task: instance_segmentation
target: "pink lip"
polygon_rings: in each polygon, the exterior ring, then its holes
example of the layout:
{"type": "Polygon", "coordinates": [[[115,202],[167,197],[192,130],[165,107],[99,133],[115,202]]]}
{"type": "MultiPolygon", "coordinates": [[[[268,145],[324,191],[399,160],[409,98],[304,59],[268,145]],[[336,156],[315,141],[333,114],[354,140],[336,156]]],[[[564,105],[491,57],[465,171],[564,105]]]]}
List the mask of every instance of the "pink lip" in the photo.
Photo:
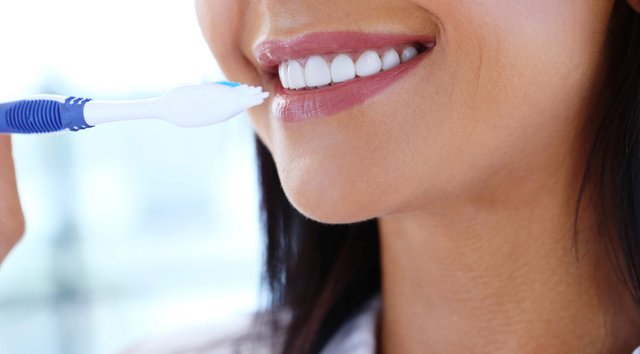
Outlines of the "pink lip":
{"type": "Polygon", "coordinates": [[[259,64],[271,75],[276,76],[270,82],[274,86],[267,88],[275,93],[273,100],[273,111],[282,122],[298,122],[333,115],[362,104],[371,98],[379,94],[401,79],[422,61],[435,45],[435,41],[432,37],[383,34],[372,34],[352,32],[333,32],[331,33],[314,33],[286,41],[269,41],[263,42],[256,46],[254,51],[259,64]],[[353,80],[319,89],[294,91],[284,89],[277,76],[277,68],[280,63],[286,60],[303,58],[318,54],[330,54],[344,52],[355,52],[370,49],[378,49],[412,43],[422,43],[428,50],[409,62],[400,65],[393,69],[368,77],[353,80]]]}

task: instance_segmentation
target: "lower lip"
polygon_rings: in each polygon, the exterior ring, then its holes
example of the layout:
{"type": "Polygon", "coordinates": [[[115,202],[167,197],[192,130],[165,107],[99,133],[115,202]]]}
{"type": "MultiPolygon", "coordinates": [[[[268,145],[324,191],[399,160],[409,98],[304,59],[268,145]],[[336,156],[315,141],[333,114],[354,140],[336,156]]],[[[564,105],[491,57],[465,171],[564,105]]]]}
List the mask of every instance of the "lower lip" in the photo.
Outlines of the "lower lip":
{"type": "Polygon", "coordinates": [[[428,50],[412,60],[393,69],[368,77],[360,78],[342,83],[333,85],[318,89],[308,90],[287,90],[282,87],[279,79],[275,79],[275,94],[272,105],[276,117],[283,122],[290,123],[306,121],[331,116],[345,111],[362,104],[381,93],[403,78],[423,60],[432,50],[428,50]]]}

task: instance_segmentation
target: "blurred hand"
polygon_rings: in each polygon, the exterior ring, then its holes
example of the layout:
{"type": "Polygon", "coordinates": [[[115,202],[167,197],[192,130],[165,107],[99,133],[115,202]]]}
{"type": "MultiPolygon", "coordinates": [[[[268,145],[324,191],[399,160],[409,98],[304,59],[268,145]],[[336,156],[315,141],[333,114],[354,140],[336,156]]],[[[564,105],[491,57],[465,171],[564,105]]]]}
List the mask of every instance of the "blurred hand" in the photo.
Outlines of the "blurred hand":
{"type": "Polygon", "coordinates": [[[9,252],[16,244],[24,233],[25,224],[17,190],[10,136],[4,135],[0,135],[0,262],[1,264],[9,252]]]}

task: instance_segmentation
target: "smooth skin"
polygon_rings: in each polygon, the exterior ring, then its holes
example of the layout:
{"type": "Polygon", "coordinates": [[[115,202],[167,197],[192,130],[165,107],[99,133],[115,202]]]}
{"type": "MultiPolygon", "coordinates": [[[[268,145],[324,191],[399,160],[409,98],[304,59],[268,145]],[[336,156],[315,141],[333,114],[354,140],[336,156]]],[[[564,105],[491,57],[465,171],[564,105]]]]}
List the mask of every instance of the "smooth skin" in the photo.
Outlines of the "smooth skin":
{"type": "Polygon", "coordinates": [[[362,31],[437,36],[438,44],[429,57],[408,77],[365,104],[334,116],[292,124],[278,122],[268,103],[251,111],[253,128],[272,153],[287,197],[306,216],[325,223],[346,223],[378,218],[381,232],[383,280],[383,310],[380,337],[382,353],[629,353],[640,344],[640,316],[627,288],[613,270],[606,249],[592,222],[596,213],[593,203],[583,203],[576,253],[573,235],[575,204],[598,109],[595,102],[602,84],[606,33],[614,0],[394,0],[196,0],[201,28],[215,56],[230,79],[271,88],[272,77],[258,67],[252,49],[263,39],[286,39],[317,31],[362,31]]]}
{"type": "MultiPolygon", "coordinates": [[[[256,132],[272,152],[287,196],[302,213],[321,222],[342,223],[378,218],[381,232],[384,303],[380,334],[382,353],[627,353],[640,344],[640,318],[627,290],[614,272],[589,220],[595,210],[587,203],[581,220],[578,258],[572,244],[573,211],[590,133],[589,117],[602,77],[602,53],[613,0],[458,0],[196,0],[200,24],[214,54],[230,79],[263,86],[270,78],[257,68],[252,48],[262,39],[288,38],[314,31],[366,31],[437,35],[438,45],[430,58],[409,76],[366,104],[331,117],[286,126],[273,118],[268,104],[252,110],[251,119],[256,132]]],[[[25,228],[17,193],[9,138],[0,136],[0,260],[17,241],[25,228]]],[[[639,9],[639,0],[628,0],[639,9]]]]}

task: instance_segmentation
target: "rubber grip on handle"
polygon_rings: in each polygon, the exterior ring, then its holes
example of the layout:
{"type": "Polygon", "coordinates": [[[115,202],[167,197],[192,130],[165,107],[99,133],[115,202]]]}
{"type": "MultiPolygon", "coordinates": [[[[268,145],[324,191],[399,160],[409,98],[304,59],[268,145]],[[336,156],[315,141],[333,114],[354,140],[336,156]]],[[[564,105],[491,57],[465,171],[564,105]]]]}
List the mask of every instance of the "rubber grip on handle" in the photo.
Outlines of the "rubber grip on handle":
{"type": "Polygon", "coordinates": [[[86,123],[84,116],[84,106],[91,100],[82,98],[70,97],[63,102],[45,99],[30,99],[0,104],[0,133],[25,134],[50,133],[66,130],[76,131],[93,127],[86,123]]]}

